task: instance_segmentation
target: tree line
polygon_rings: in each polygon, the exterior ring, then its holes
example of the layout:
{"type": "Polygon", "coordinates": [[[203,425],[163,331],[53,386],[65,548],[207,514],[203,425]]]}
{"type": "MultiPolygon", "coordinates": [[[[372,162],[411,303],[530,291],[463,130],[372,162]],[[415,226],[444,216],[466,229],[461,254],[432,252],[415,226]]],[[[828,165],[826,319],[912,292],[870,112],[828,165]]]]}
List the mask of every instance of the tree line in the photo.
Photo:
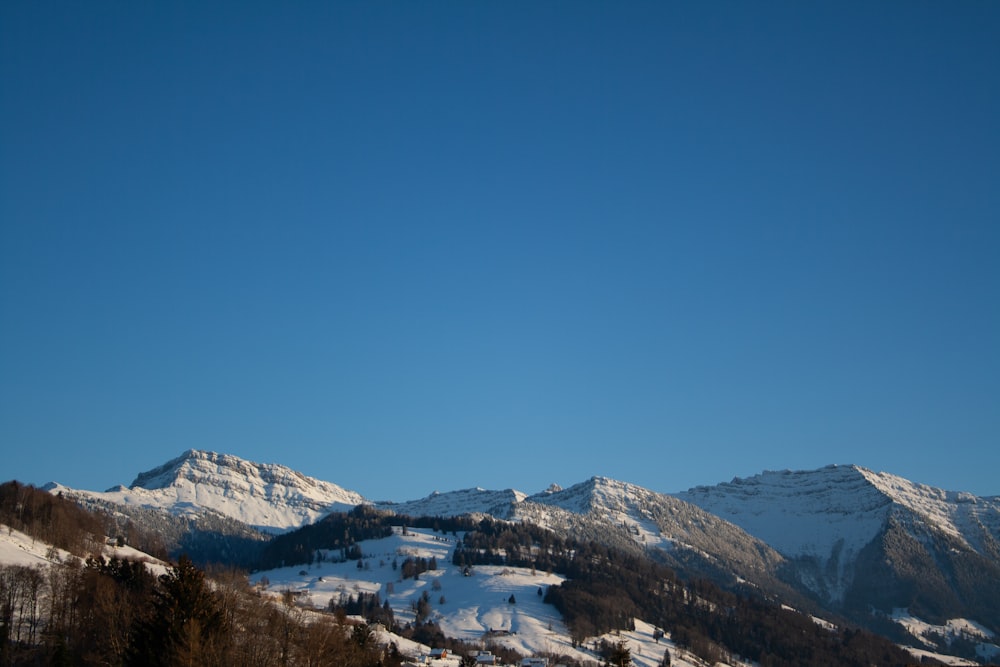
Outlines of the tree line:
{"type": "Polygon", "coordinates": [[[338,552],[341,560],[355,560],[364,557],[357,543],[366,540],[378,539],[390,536],[395,527],[406,531],[406,527],[432,529],[438,532],[453,532],[469,530],[477,524],[469,518],[413,517],[395,514],[361,504],[348,512],[335,512],[314,523],[275,537],[264,548],[256,564],[257,570],[312,563],[329,551],[338,552]]]}
{"type": "Polygon", "coordinates": [[[11,481],[0,484],[0,523],[25,533],[35,539],[80,556],[84,555],[92,549],[95,540],[102,543],[105,533],[106,517],[86,511],[74,503],[33,486],[11,481]]]}

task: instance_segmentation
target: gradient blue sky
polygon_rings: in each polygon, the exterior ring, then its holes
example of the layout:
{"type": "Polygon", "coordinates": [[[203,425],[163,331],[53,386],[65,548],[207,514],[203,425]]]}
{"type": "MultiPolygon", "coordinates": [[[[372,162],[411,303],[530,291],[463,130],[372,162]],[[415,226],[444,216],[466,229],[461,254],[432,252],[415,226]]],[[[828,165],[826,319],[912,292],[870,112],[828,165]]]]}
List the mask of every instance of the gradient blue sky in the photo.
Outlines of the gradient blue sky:
{"type": "Polygon", "coordinates": [[[536,491],[602,474],[668,493],[772,469],[854,463],[954,490],[1000,495],[1000,3],[992,2],[432,2],[9,2],[0,11],[0,478],[104,490],[195,447],[286,465],[376,498],[402,500],[469,486],[536,491]]]}

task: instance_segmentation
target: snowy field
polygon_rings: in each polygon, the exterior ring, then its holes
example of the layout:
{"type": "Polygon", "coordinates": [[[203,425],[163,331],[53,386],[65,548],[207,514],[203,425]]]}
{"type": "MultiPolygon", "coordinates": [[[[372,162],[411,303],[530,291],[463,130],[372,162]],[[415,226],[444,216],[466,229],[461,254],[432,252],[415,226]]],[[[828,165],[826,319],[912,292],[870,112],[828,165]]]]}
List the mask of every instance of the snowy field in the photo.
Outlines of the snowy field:
{"type": "MultiPolygon", "coordinates": [[[[50,546],[4,524],[0,524],[0,565],[39,567],[65,563],[76,557],[66,551],[50,546]]],[[[147,567],[155,577],[168,572],[167,564],[131,547],[119,547],[104,545],[102,551],[104,557],[146,562],[147,567]]]]}

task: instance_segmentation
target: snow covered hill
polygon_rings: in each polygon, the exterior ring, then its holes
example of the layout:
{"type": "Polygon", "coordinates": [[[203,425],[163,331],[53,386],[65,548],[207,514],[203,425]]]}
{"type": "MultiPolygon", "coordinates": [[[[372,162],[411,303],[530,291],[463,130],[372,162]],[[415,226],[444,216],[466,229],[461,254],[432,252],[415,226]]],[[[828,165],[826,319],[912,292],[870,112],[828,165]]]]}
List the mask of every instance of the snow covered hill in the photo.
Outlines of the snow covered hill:
{"type": "Polygon", "coordinates": [[[332,483],[311,478],[282,465],[254,463],[235,456],[189,449],[179,457],[149,471],[139,474],[130,487],[119,486],[102,493],[72,489],[56,484],[47,487],[50,491],[71,496],[99,500],[123,506],[163,510],[178,516],[190,516],[202,514],[207,510],[236,520],[249,526],[269,532],[282,532],[311,523],[333,511],[349,509],[366,501],[361,495],[332,483]]]}
{"type": "MultiPolygon", "coordinates": [[[[22,532],[0,523],[0,566],[17,566],[43,569],[53,565],[57,566],[72,562],[77,558],[69,552],[55,547],[43,541],[33,538],[22,532]]],[[[99,548],[99,554],[105,558],[144,562],[152,573],[157,576],[165,573],[168,567],[167,563],[128,546],[119,546],[112,544],[105,544],[99,548]]]]}
{"type": "MultiPolygon", "coordinates": [[[[381,600],[389,602],[398,624],[415,621],[415,604],[425,593],[430,605],[430,618],[437,623],[445,635],[479,645],[483,649],[500,646],[513,649],[523,655],[563,655],[585,664],[600,664],[599,657],[587,648],[574,646],[568,630],[556,610],[543,602],[539,592],[564,580],[563,576],[522,568],[498,566],[477,566],[468,573],[451,564],[451,555],[458,538],[419,529],[408,529],[405,534],[398,529],[389,537],[360,543],[364,558],[360,561],[332,562],[337,552],[326,552],[324,560],[309,566],[286,567],[252,574],[251,581],[259,585],[266,581],[266,590],[275,595],[291,590],[300,603],[320,607],[358,593],[378,593],[381,600]],[[424,572],[417,578],[403,578],[392,564],[408,557],[434,559],[438,568],[424,572]]],[[[635,667],[658,667],[668,646],[672,648],[673,666],[685,667],[703,664],[677,647],[667,638],[655,638],[653,626],[638,621],[634,631],[606,638],[610,641],[624,640],[632,652],[635,667]]],[[[432,647],[407,646],[408,652],[421,651],[426,656],[432,647]]],[[[434,664],[449,664],[435,660],[434,664]]]]}

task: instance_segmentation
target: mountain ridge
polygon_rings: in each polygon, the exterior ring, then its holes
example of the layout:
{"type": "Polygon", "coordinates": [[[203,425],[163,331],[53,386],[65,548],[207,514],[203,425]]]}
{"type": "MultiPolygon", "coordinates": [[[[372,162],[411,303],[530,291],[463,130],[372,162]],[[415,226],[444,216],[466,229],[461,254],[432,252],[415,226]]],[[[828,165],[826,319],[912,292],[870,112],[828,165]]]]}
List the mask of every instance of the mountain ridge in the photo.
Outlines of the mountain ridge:
{"type": "Polygon", "coordinates": [[[1000,614],[994,602],[1000,598],[1000,501],[967,493],[947,491],[855,465],[827,467],[812,471],[766,471],[754,476],[712,486],[697,487],[676,495],[740,526],[776,549],[789,561],[784,575],[824,606],[864,624],[874,608],[889,617],[904,609],[939,623],[957,617],[974,619],[1000,632],[1000,614]]]}
{"type": "Polygon", "coordinates": [[[567,536],[645,555],[692,577],[706,577],[733,588],[748,587],[801,608],[845,616],[860,624],[899,627],[887,619],[898,615],[899,610],[939,623],[954,618],[971,619],[1000,634],[1000,612],[993,601],[1000,598],[1000,499],[947,491],[855,465],[832,465],[809,471],[765,471],[754,476],[668,495],[599,475],[565,488],[554,485],[531,496],[520,491],[471,488],[432,493],[423,498],[404,502],[370,502],[358,493],[275,464],[258,464],[230,455],[189,449],[178,457],[137,476],[131,487],[119,487],[103,493],[78,491],[54,485],[49,490],[122,508],[160,511],[175,516],[210,519],[200,525],[224,525],[218,517],[227,517],[237,525],[224,527],[236,547],[258,538],[241,533],[240,524],[274,533],[292,531],[336,511],[347,511],[360,505],[409,516],[485,515],[508,521],[531,523],[567,536]]]}
{"type": "Polygon", "coordinates": [[[334,511],[344,511],[368,501],[360,494],[332,483],[310,477],[280,464],[251,462],[236,456],[208,451],[189,449],[177,457],[138,475],[129,487],[119,486],[100,492],[73,489],[54,483],[46,486],[50,490],[126,506],[163,510],[181,516],[198,514],[200,510],[211,510],[266,532],[282,532],[313,522],[334,511]]]}

